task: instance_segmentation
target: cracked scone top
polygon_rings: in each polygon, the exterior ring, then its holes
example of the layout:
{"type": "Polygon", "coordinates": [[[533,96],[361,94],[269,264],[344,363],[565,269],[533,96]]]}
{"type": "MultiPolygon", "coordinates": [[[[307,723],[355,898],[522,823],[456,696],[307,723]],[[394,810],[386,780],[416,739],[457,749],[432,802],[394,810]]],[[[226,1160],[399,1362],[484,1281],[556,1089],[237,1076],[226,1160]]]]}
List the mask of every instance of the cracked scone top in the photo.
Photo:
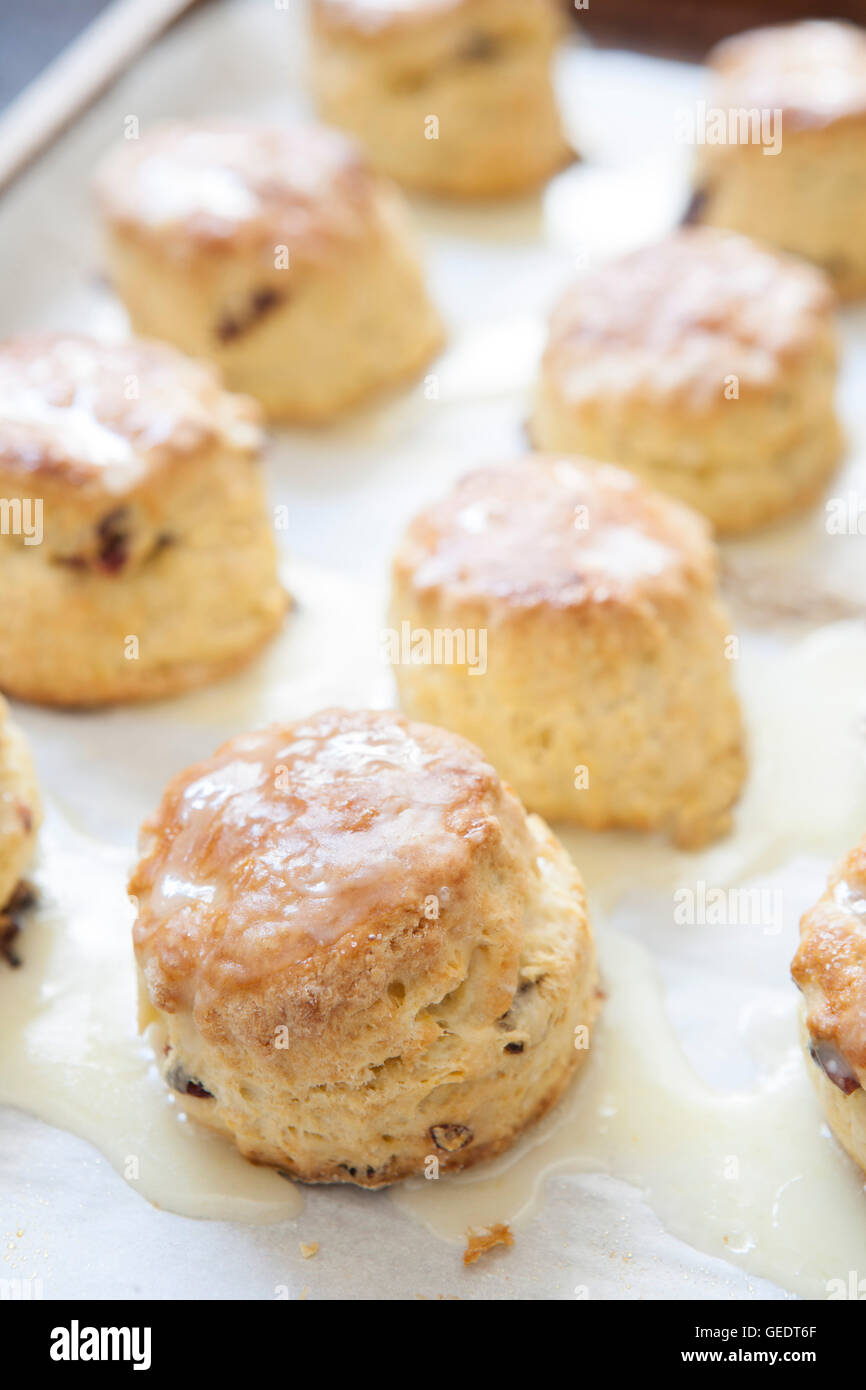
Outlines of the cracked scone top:
{"type": "Polygon", "coordinates": [[[283,127],[223,121],[163,124],[111,150],[97,172],[96,193],[105,224],[109,272],[138,333],[171,341],[188,353],[217,362],[231,387],[254,395],[273,417],[314,422],[327,420],[372,393],[416,373],[441,344],[441,324],[428,298],[402,199],[394,189],[371,172],[352,141],[339,132],[313,125],[283,127]]]}
{"type": "Polygon", "coordinates": [[[704,519],[620,469],[583,458],[534,455],[504,467],[482,469],[461,480],[447,498],[426,508],[410,523],[394,558],[390,622],[397,632],[465,634],[454,660],[412,659],[398,663],[395,670],[402,706],[411,717],[442,724],[477,742],[531,810],[593,828],[620,826],[667,830],[680,844],[699,844],[726,829],[744,772],[740,718],[724,649],[731,626],[716,594],[716,554],[704,519]]]}
{"type": "Polygon", "coordinates": [[[809,1069],[833,1131],[853,1158],[866,1170],[866,1103],[863,1088],[866,1083],[866,837],[834,869],[822,898],[801,918],[800,943],[792,964],[792,976],[803,994],[803,1041],[811,1064],[809,1069]]]}
{"type": "Polygon", "coordinates": [[[556,1099],[579,1058],[573,1028],[591,1022],[595,1006],[593,953],[580,879],[546,826],[530,818],[477,750],[454,735],[383,712],[328,710],[305,721],[239,737],[175,779],[142,834],[142,857],[129,886],[139,908],[133,937],[142,981],[143,1020],[158,1022],[165,1075],[197,1118],[231,1134],[244,1154],[312,1181],[356,1181],[372,1187],[421,1170],[430,1155],[452,1168],[496,1152],[556,1099]]]}
{"type": "Polygon", "coordinates": [[[0,344],[0,491],[21,514],[0,540],[0,578],[17,599],[0,611],[0,667],[3,690],[21,698],[61,705],[93,704],[167,694],[218,676],[244,660],[276,629],[285,608],[262,490],[259,412],[251,400],[224,392],[214,369],[188,360],[166,345],[148,342],[102,343],[74,333],[23,337],[0,344]]]}
{"type": "Polygon", "coordinates": [[[732,234],[712,228],[689,228],[587,272],[564,297],[553,313],[534,408],[531,433],[538,447],[584,453],[623,465],[701,510],[722,530],[745,530],[812,501],[839,458],[840,436],[835,412],[836,356],[832,288],[821,271],[732,234]]]}

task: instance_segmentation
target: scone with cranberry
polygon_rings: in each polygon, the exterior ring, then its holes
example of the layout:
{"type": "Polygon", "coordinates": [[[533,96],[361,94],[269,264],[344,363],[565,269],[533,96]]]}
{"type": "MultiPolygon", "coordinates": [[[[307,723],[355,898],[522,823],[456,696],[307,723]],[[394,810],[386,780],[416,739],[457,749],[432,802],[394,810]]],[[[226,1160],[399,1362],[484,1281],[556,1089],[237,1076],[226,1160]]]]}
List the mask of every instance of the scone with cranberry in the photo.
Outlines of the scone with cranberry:
{"type": "Polygon", "coordinates": [[[809,1062],[809,1071],[832,1131],[850,1155],[866,1171],[866,947],[866,837],[834,869],[822,898],[802,917],[800,943],[792,965],[792,975],[803,994],[803,1041],[809,1062]]]}
{"type": "Polygon", "coordinates": [[[165,1077],[189,1115],[231,1137],[245,1156],[311,1182],[349,1182],[373,1188],[405,1177],[461,1168],[498,1154],[557,1101],[586,1053],[597,1006],[595,955],[581,880],[569,857],[542,821],[530,816],[478,750],[455,735],[387,712],[331,709],[299,722],[237,737],[174,779],[142,833],[141,858],[129,886],[139,909],[133,933],[141,983],[141,1022],[151,1030],[165,1077]]]}
{"type": "Polygon", "coordinates": [[[0,696],[0,959],[14,964],[16,960],[14,939],[17,931],[17,910],[27,904],[30,893],[23,880],[34,851],[37,833],[41,817],[40,800],[34,771],[28,748],[22,733],[10,719],[7,705],[0,696]]]}
{"type": "Polygon", "coordinates": [[[16,338],[0,345],[0,494],[10,509],[0,542],[0,689],[18,698],[58,706],[94,705],[164,696],[214,680],[250,659],[279,628],[288,602],[277,578],[276,556],[262,483],[262,439],[255,402],[224,391],[215,372],[161,344],[140,342],[107,345],[72,333],[16,338]]]}
{"type": "Polygon", "coordinates": [[[351,140],[340,133],[315,126],[282,127],[223,122],[162,125],[112,151],[101,166],[95,187],[105,226],[109,273],[138,333],[164,339],[195,356],[211,360],[221,369],[229,388],[255,396],[270,417],[298,423],[325,423],[379,391],[416,377],[442,344],[442,325],[428,295],[405,204],[397,190],[372,172],[351,140]]]}

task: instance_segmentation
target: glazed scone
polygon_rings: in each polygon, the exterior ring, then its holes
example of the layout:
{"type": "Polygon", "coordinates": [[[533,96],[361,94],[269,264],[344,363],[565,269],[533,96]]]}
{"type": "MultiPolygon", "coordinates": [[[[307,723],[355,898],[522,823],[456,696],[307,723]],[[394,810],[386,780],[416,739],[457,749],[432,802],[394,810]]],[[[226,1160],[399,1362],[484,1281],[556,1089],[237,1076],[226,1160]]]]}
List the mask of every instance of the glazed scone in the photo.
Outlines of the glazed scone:
{"type": "Polygon", "coordinates": [[[164,696],[215,679],[246,661],[277,630],[286,609],[263,490],[260,430],[255,402],[224,392],[212,368],[185,359],[172,348],[154,343],[105,344],[69,334],[23,337],[0,344],[0,494],[9,510],[0,544],[0,689],[18,698],[52,705],[81,706],[164,696]]]}
{"type": "Polygon", "coordinates": [[[744,233],[816,262],[831,276],[841,297],[866,294],[866,31],[851,24],[816,20],[750,31],[723,42],[710,55],[711,88],[707,110],[722,112],[727,127],[735,129],[736,139],[698,145],[696,163],[696,190],[689,216],[693,218],[744,233]],[[764,120],[764,130],[759,136],[757,120],[764,120]]]}
{"type": "Polygon", "coordinates": [[[553,315],[531,422],[532,441],[541,449],[584,453],[622,465],[704,513],[721,532],[743,532],[800,509],[815,499],[840,458],[842,443],[835,407],[837,356],[830,282],[816,269],[761,248],[745,238],[710,228],[688,229],[587,273],[564,298],[553,315]]]}
{"type": "Polygon", "coordinates": [[[34,851],[36,836],[41,817],[40,802],[35,774],[27,745],[22,733],[10,719],[7,705],[0,696],[0,954],[3,954],[4,913],[8,905],[14,904],[16,894],[34,851]]]}
{"type": "Polygon", "coordinates": [[[203,125],[169,124],[116,148],[102,164],[95,184],[106,227],[108,269],[137,333],[170,341],[186,352],[216,362],[231,389],[256,396],[270,417],[303,423],[324,423],[372,394],[417,374],[442,345],[441,322],[428,296],[401,195],[367,168],[352,142],[339,133],[318,127],[277,128],[220,122],[203,125]]]}
{"type": "Polygon", "coordinates": [[[666,832],[683,847],[695,847],[726,831],[745,774],[741,721],[725,649],[731,625],[716,595],[716,555],[703,519],[621,470],[576,457],[533,456],[504,468],[480,470],[463,479],[447,498],[423,511],[409,526],[394,559],[390,623],[396,651],[395,671],[402,706],[410,717],[436,722],[476,741],[532,812],[593,829],[625,827],[666,832]]]}
{"type": "Polygon", "coordinates": [[[574,157],[563,134],[551,81],[552,58],[563,27],[556,0],[327,0],[314,0],[312,14],[314,89],[324,119],[358,136],[375,167],[411,188],[443,195],[490,196],[513,194],[537,186],[574,157]]]}
{"type": "Polygon", "coordinates": [[[139,908],[133,934],[141,982],[141,1024],[156,1024],[154,1040],[166,1078],[193,1117],[230,1135],[245,1156],[311,1182],[351,1182],[371,1188],[432,1169],[457,1169],[498,1153],[556,1101],[583,1056],[597,1005],[594,951],[581,880],[564,850],[542,822],[526,813],[475,747],[444,731],[411,723],[392,713],[331,709],[300,722],[236,737],[210,759],[176,776],[142,835],[141,858],[129,886],[139,908]]]}
{"type": "Polygon", "coordinates": [[[792,976],[803,994],[803,1041],[812,1078],[832,1130],[848,1153],[866,1170],[866,930],[866,836],[832,872],[824,896],[802,917],[800,943],[792,965],[792,976]]]}

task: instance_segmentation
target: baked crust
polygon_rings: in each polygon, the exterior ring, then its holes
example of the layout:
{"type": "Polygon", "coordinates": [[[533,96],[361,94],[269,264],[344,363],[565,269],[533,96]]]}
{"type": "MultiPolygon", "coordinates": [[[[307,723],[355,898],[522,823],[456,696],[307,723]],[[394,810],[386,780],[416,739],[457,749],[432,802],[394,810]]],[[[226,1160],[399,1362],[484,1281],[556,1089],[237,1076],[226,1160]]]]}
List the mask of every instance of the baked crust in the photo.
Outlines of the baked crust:
{"type": "Polygon", "coordinates": [[[865,838],[834,869],[822,898],[802,917],[800,943],[792,965],[793,978],[803,993],[807,1009],[806,1022],[813,1045],[830,1044],[858,1075],[861,1085],[866,1083],[866,842],[865,838]]]}
{"type": "Polygon", "coordinates": [[[0,466],[8,483],[16,478],[43,488],[75,489],[79,504],[100,506],[127,492],[165,485],[163,472],[206,450],[225,445],[245,454],[256,455],[263,446],[260,413],[252,400],[225,392],[214,369],[186,358],[161,343],[148,341],[104,343],[80,334],[27,334],[0,343],[0,466]]]}
{"type": "Polygon", "coordinates": [[[76,706],[159,697],[214,679],[244,662],[275,632],[285,612],[286,598],[276,576],[276,557],[263,494],[259,412],[253,401],[224,392],[214,371],[159,343],[102,344],[79,335],[28,336],[0,346],[0,495],[21,512],[21,523],[0,536],[0,584],[17,599],[0,610],[0,665],[3,689],[16,697],[59,706],[76,706]]]}
{"type": "Polygon", "coordinates": [[[442,326],[428,295],[406,210],[397,191],[373,174],[350,139],[318,126],[279,128],[252,124],[212,123],[163,125],[110,153],[96,178],[97,195],[105,218],[108,268],[137,333],[170,341],[191,355],[216,362],[230,388],[254,395],[270,417],[306,423],[326,422],[360,402],[415,375],[442,345],[442,326]]]}
{"type": "Polygon", "coordinates": [[[841,298],[856,298],[866,291],[866,33],[855,25],[833,21],[806,21],[751,31],[722,42],[711,54],[708,107],[740,122],[762,121],[761,136],[700,144],[696,161],[694,219],[738,231],[813,261],[827,272],[841,298]],[[762,124],[771,118],[774,130],[765,132],[762,124]]]}
{"type": "Polygon", "coordinates": [[[129,884],[139,910],[133,936],[142,981],[143,1023],[157,1022],[165,1073],[194,1117],[231,1135],[246,1156],[310,1181],[347,1181],[374,1187],[423,1170],[427,1160],[455,1169],[497,1152],[555,1101],[582,1055],[573,1030],[591,1023],[596,1010],[594,953],[580,879],[551,833],[523,808],[477,751],[456,736],[383,712],[329,710],[300,723],[239,737],[175,779],[142,835],[142,858],[129,884]]]}
{"type": "Polygon", "coordinates": [[[693,413],[717,413],[729,407],[722,390],[729,375],[738,379],[741,402],[745,393],[772,396],[784,375],[813,354],[817,340],[826,333],[835,300],[829,281],[812,267],[763,249],[747,239],[710,228],[690,228],[594,269],[575,284],[554,311],[542,370],[565,403],[585,400],[646,398],[693,413]]]}
{"type": "Polygon", "coordinates": [[[690,228],[587,273],[567,294],[553,314],[533,411],[531,434],[538,447],[586,453],[618,463],[705,513],[721,532],[747,531],[812,502],[839,460],[842,444],[835,408],[837,349],[833,318],[834,294],[826,277],[815,268],[763,248],[745,238],[709,227],[690,228]]]}
{"type": "Polygon", "coordinates": [[[101,163],[93,182],[98,203],[106,222],[146,241],[170,260],[191,260],[203,253],[234,255],[241,251],[261,254],[272,263],[275,246],[287,244],[293,257],[315,264],[339,253],[342,244],[364,238],[373,217],[377,183],[352,140],[339,132],[315,125],[279,127],[246,122],[213,121],[195,124],[176,122],[159,124],[138,139],[116,145],[101,163]]]}
{"type": "MultiPolygon", "coordinates": [[[[140,904],[134,941],[155,1001],[162,1008],[211,1008],[266,985],[273,976],[300,970],[315,954],[333,949],[345,958],[340,969],[350,973],[349,957],[375,932],[378,941],[389,941],[422,916],[425,900],[444,883],[455,893],[465,881],[475,854],[497,833],[496,808],[502,797],[495,774],[466,743],[434,730],[413,730],[399,717],[332,710],[294,726],[277,726],[233,739],[208,760],[179,774],[165,791],[157,817],[143,828],[142,845],[147,848],[129,888],[140,904]]],[[[316,1028],[327,1026],[328,1010],[321,1002],[307,1024],[316,1028]]],[[[341,1009],[346,1002],[336,994],[328,1003],[341,1009]]]]}
{"type": "Polygon", "coordinates": [[[39,825],[41,821],[41,807],[37,783],[28,747],[22,733],[10,719],[7,703],[0,696],[0,914],[10,900],[27,869],[33,854],[39,825]]]}
{"type": "Polygon", "coordinates": [[[851,1157],[866,1171],[866,965],[866,837],[833,870],[822,898],[801,918],[799,946],[792,962],[792,976],[802,993],[801,1038],[811,1078],[832,1131],[851,1157]]]}
{"type": "Polygon", "coordinates": [[[482,469],[459,482],[450,496],[424,510],[409,526],[394,559],[390,620],[392,632],[409,636],[441,634],[440,650],[400,652],[394,669],[402,706],[411,717],[443,724],[478,743],[532,811],[595,829],[619,826],[667,831],[683,846],[696,846],[726,830],[745,771],[740,717],[724,650],[731,623],[716,597],[716,557],[704,519],[621,470],[578,457],[532,456],[500,469],[482,469]]]}
{"type": "Polygon", "coordinates": [[[462,478],[449,495],[425,508],[409,525],[394,560],[394,577],[421,598],[442,604],[484,604],[492,622],[522,610],[564,610],[573,615],[595,611],[600,605],[613,614],[618,609],[644,610],[646,604],[683,601],[697,588],[710,593],[716,579],[716,555],[706,521],[691,510],[646,487],[621,469],[574,456],[532,455],[505,465],[476,470],[462,478]]]}
{"type": "Polygon", "coordinates": [[[554,0],[433,0],[410,6],[317,0],[312,9],[313,79],[317,102],[326,120],[357,135],[375,167],[410,187],[446,196],[487,197],[513,194],[533,188],[574,158],[561,127],[551,81],[551,60],[565,24],[554,0]]]}

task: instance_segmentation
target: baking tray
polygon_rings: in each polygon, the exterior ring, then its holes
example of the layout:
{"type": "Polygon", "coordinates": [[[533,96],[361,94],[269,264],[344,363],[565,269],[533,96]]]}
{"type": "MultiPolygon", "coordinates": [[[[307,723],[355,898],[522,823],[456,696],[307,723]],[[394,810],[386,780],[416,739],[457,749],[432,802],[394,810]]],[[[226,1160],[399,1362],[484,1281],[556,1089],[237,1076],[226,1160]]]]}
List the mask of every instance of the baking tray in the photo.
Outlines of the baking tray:
{"type": "MultiPolygon", "coordinates": [[[[471,1181],[455,1180],[453,1203],[414,1184],[390,1194],[307,1188],[300,1216],[283,1221],[196,1219],[152,1207],[86,1138],[83,1118],[56,1127],[15,1105],[0,1109],[0,1201],[6,1278],[38,1280],[45,1297],[180,1298],[777,1298],[823,1295],[849,1255],[845,1239],[814,1228],[835,1220],[860,1239],[862,1179],[826,1135],[796,1047],[794,990],[786,978],[800,913],[819,893],[828,865],[861,833],[866,796],[860,702],[866,687],[862,537],[829,534],[822,505],[803,519],[722,549],[727,592],[744,639],[739,666],[756,757],[735,837],[694,860],[636,836],[568,836],[587,879],[609,996],[586,1094],[617,1136],[615,1161],[596,1135],[570,1156],[555,1115],[512,1155],[471,1181]],[[780,896],[772,922],[750,931],[674,921],[675,887],[696,883],[757,885],[780,896]],[[667,1148],[647,1159],[652,1093],[659,1106],[720,1122],[719,1152],[700,1155],[668,1135],[667,1148]],[[811,1156],[807,1170],[773,1151],[761,1168],[749,1126],[773,1105],[811,1156]],[[505,1202],[516,1243],[464,1270],[461,1230],[494,1216],[505,1202]],[[742,1202],[693,1220],[686,1189],[720,1193],[714,1164],[740,1156],[742,1202]],[[749,1225],[764,1208],[776,1245],[769,1255],[749,1225]],[[605,1111],[606,1066],[620,1087],[605,1111]],[[838,1199],[828,1217],[820,1201],[831,1184],[838,1199]],[[299,1244],[316,1241],[320,1253],[304,1261],[299,1244]]],[[[701,95],[700,69],[572,43],[563,52],[557,76],[565,117],[585,157],[535,198],[469,209],[413,199],[435,296],[448,326],[449,346],[428,380],[324,431],[275,431],[267,464],[271,499],[289,518],[277,537],[299,609],[272,653],[237,680],[151,708],[75,716],[16,706],[15,715],[30,737],[49,810],[41,873],[77,845],[85,930],[88,892],[96,899],[133,859],[136,829],[172,773],[245,727],[335,701],[388,704],[394,694],[378,654],[389,552],[410,514],[474,464],[510,458],[526,447],[525,419],[548,311],[560,290],[585,266],[661,234],[675,222],[687,196],[689,151],[678,145],[676,114],[701,95]]],[[[229,113],[281,120],[308,114],[303,6],[228,0],[198,8],[156,42],[15,181],[0,202],[0,234],[6,267],[0,329],[75,328],[109,336],[127,332],[124,317],[101,277],[97,230],[87,188],[91,168],[131,113],[142,121],[229,113]]],[[[855,308],[839,318],[846,351],[841,398],[851,449],[832,496],[861,493],[866,320],[855,308]]],[[[94,980],[94,991],[129,988],[125,980],[94,980]]],[[[129,920],[118,899],[118,931],[129,920]]]]}

